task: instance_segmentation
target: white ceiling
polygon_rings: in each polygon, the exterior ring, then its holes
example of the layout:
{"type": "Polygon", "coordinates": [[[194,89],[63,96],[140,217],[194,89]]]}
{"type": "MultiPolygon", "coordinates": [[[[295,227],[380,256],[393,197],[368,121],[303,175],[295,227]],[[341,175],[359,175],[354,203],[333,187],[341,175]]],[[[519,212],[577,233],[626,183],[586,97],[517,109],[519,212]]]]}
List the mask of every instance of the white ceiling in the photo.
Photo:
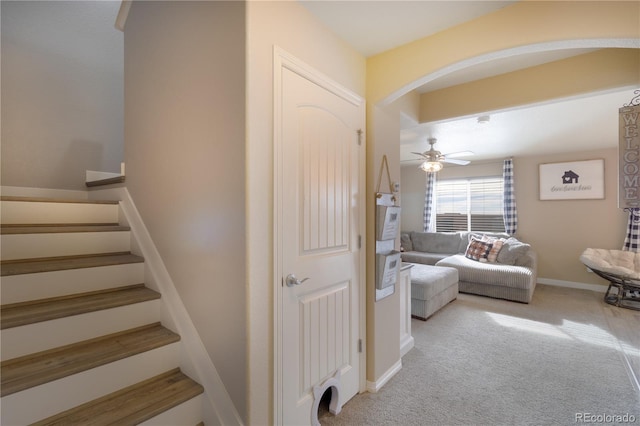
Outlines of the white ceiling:
{"type": "MultiPolygon", "coordinates": [[[[479,126],[476,117],[465,117],[445,122],[419,124],[403,116],[401,127],[401,161],[405,164],[419,163],[412,151],[422,152],[428,149],[427,137],[437,137],[436,149],[445,153],[470,150],[475,156],[461,158],[478,161],[515,156],[549,154],[617,146],[617,109],[633,98],[633,88],[626,87],[614,92],[598,93],[571,99],[563,99],[544,105],[531,105],[508,111],[492,112],[490,123],[479,126]]],[[[407,1],[360,1],[298,0],[328,27],[366,57],[374,55],[476,18],[509,5],[515,1],[431,1],[427,0],[407,1]]],[[[420,93],[448,87],[589,52],[595,49],[567,49],[518,56],[487,62],[440,77],[416,89],[420,93]]]]}
{"type": "Polygon", "coordinates": [[[632,89],[592,95],[581,98],[561,101],[490,114],[490,122],[485,124],[478,123],[476,116],[437,123],[427,123],[419,125],[403,116],[401,138],[401,161],[405,164],[418,164],[417,156],[410,152],[422,152],[428,149],[427,137],[435,137],[438,141],[434,147],[444,154],[469,150],[476,155],[456,158],[474,161],[484,161],[499,158],[571,152],[577,149],[585,151],[618,146],[618,109],[632,98],[632,89]]]}
{"type": "Polygon", "coordinates": [[[465,22],[507,6],[516,1],[474,1],[454,0],[442,1],[420,0],[364,0],[346,1],[324,0],[299,0],[302,4],[334,32],[365,56],[374,55],[465,22]]]}

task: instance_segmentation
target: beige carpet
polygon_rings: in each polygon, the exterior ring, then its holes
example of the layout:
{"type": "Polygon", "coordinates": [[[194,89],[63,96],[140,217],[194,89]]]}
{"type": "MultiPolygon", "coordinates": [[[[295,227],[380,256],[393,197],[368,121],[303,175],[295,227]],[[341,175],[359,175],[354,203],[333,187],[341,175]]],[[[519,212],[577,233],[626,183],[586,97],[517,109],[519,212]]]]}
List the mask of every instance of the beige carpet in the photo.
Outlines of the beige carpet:
{"type": "Polygon", "coordinates": [[[463,294],[425,322],[413,320],[411,325],[416,346],[404,356],[402,369],[378,392],[358,395],[344,405],[342,412],[337,416],[321,410],[320,420],[323,425],[565,425],[576,424],[577,416],[598,421],[600,415],[605,424],[620,424],[623,419],[610,416],[635,415],[635,423],[640,425],[640,393],[637,382],[640,377],[640,312],[612,307],[602,302],[602,293],[540,285],[536,289],[532,304],[523,304],[463,294]]]}

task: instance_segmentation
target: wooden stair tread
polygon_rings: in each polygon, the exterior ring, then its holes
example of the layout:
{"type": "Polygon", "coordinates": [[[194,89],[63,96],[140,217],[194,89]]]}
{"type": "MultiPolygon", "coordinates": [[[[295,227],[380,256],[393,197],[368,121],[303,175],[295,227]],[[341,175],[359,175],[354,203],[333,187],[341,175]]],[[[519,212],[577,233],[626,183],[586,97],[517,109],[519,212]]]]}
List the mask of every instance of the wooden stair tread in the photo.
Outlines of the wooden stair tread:
{"type": "MultiPolygon", "coordinates": [[[[11,352],[17,357],[0,362],[0,397],[15,411],[15,418],[30,419],[21,423],[30,423],[39,417],[29,407],[40,404],[33,396],[64,383],[74,383],[87,389],[100,388],[103,374],[129,374],[128,382],[143,381],[107,395],[112,390],[94,393],[103,396],[35,423],[41,425],[66,425],[71,424],[94,425],[133,425],[146,421],[203,393],[204,388],[176,368],[154,377],[131,371],[113,371],[120,366],[129,368],[143,362],[153,365],[154,375],[164,370],[165,360],[157,365],[158,357],[175,356],[180,336],[158,323],[139,326],[147,322],[158,320],[160,294],[140,284],[8,304],[0,306],[0,329],[5,330],[8,340],[16,345],[38,338],[39,330],[51,334],[53,329],[72,321],[80,329],[95,319],[106,323],[116,315],[122,316],[140,308],[144,315],[139,319],[135,316],[131,325],[119,327],[111,326],[90,335],[90,339],[68,344],[87,337],[70,338],[60,343],[44,342],[36,354],[25,348],[11,352]],[[139,321],[151,314],[155,319],[139,321]]],[[[39,197],[0,196],[9,223],[0,224],[0,233],[9,245],[19,238],[38,238],[38,234],[125,232],[131,228],[117,224],[121,211],[116,215],[120,201],[50,198],[39,197]],[[44,210],[48,215],[28,214],[35,209],[44,210]],[[23,234],[33,237],[18,237],[23,234]]],[[[123,252],[60,256],[52,252],[43,253],[52,257],[28,258],[30,254],[15,256],[23,259],[0,260],[0,277],[90,268],[83,273],[34,275],[38,283],[54,285],[68,276],[74,280],[101,273],[106,278],[113,271],[119,281],[110,284],[119,285],[143,280],[130,281],[132,276],[139,276],[144,259],[119,246],[113,246],[123,252]],[[134,267],[115,267],[127,264],[138,264],[134,267]],[[50,276],[52,283],[45,282],[50,276]]],[[[6,279],[9,285],[19,284],[33,277],[26,275],[18,280],[6,279]]],[[[67,401],[42,416],[73,406],[67,401]]],[[[86,184],[111,184],[125,179],[117,178],[86,184]]],[[[81,388],[71,392],[75,401],[86,391],[81,388]]],[[[81,244],[86,238],[80,234],[71,239],[81,244]]],[[[109,282],[92,287],[102,288],[109,282]]],[[[89,243],[94,243],[89,233],[89,243]]],[[[21,297],[12,300],[25,300],[21,297]]]]}
{"type": "Polygon", "coordinates": [[[0,393],[3,397],[17,392],[112,362],[137,354],[179,341],[180,337],[160,324],[156,323],[52,349],[16,358],[2,362],[0,367],[1,389],[0,393]]]}
{"type": "Polygon", "coordinates": [[[145,287],[141,284],[131,286],[102,290],[74,295],[57,297],[32,301],[3,305],[0,314],[1,321],[0,330],[54,319],[127,305],[160,298],[160,293],[145,287]]]}
{"type": "Polygon", "coordinates": [[[121,253],[108,253],[96,255],[84,255],[34,259],[28,259],[9,261],[3,261],[0,265],[0,276],[5,276],[63,270],[88,268],[133,263],[141,263],[145,261],[142,257],[134,255],[129,252],[121,253]]]}
{"type": "Polygon", "coordinates": [[[0,196],[0,201],[10,201],[33,202],[40,202],[63,203],[92,204],[99,204],[118,205],[120,201],[106,200],[99,200],[77,199],[52,198],[38,197],[9,196],[0,196]]]}
{"type": "Polygon", "coordinates": [[[78,424],[85,426],[110,425],[134,425],[147,420],[167,410],[203,393],[203,387],[188,377],[177,368],[168,372],[111,394],[58,414],[33,424],[40,426],[46,426],[78,424]]]}
{"type": "Polygon", "coordinates": [[[52,225],[46,226],[40,225],[36,226],[20,225],[3,225],[0,229],[0,234],[4,235],[17,234],[30,234],[53,233],[68,233],[91,232],[107,232],[130,231],[130,227],[113,224],[108,225],[78,224],[72,224],[70,225],[52,225]]]}

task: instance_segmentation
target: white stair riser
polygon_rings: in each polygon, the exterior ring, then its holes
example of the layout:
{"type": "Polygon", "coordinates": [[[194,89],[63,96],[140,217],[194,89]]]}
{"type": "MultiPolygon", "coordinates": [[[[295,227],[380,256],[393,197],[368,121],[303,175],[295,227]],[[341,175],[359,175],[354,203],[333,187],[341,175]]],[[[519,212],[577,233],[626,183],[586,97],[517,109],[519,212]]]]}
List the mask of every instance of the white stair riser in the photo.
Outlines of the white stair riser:
{"type": "Polygon", "coordinates": [[[139,354],[35,387],[1,398],[2,407],[1,424],[6,425],[29,424],[105,395],[175,368],[178,362],[179,342],[139,354]]]}
{"type": "Polygon", "coordinates": [[[0,283],[2,304],[8,304],[79,293],[144,283],[144,263],[139,263],[126,264],[87,268],[17,275],[2,277],[0,283]]]}
{"type": "Polygon", "coordinates": [[[90,232],[68,233],[34,234],[10,234],[1,236],[2,260],[9,260],[64,256],[107,253],[112,252],[126,252],[130,250],[130,231],[119,231],[115,232],[90,232]]]}
{"type": "Polygon", "coordinates": [[[0,350],[1,360],[5,360],[85,340],[160,321],[161,300],[155,300],[62,318],[7,329],[0,331],[0,339],[2,343],[0,350]]]}
{"type": "Polygon", "coordinates": [[[55,224],[78,223],[118,223],[119,206],[112,204],[68,203],[38,202],[8,201],[1,201],[1,210],[2,224],[55,224]]]}
{"type": "Polygon", "coordinates": [[[201,394],[148,420],[139,424],[139,426],[165,426],[188,425],[195,425],[202,421],[203,407],[203,396],[201,394]]]}

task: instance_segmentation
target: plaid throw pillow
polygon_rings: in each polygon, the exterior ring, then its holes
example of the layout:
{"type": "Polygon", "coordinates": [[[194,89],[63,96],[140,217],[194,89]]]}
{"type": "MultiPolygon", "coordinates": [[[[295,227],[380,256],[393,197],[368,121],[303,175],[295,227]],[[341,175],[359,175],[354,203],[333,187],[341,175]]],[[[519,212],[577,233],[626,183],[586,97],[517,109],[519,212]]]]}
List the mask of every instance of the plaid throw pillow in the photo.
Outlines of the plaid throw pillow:
{"type": "Polygon", "coordinates": [[[489,252],[487,258],[488,262],[493,263],[497,261],[498,254],[504,245],[505,239],[499,238],[489,238],[484,240],[485,241],[491,243],[492,247],[489,252]]]}
{"type": "Polygon", "coordinates": [[[493,243],[483,241],[472,237],[465,253],[465,257],[477,261],[484,262],[488,262],[488,256],[493,246],[493,243]]]}

